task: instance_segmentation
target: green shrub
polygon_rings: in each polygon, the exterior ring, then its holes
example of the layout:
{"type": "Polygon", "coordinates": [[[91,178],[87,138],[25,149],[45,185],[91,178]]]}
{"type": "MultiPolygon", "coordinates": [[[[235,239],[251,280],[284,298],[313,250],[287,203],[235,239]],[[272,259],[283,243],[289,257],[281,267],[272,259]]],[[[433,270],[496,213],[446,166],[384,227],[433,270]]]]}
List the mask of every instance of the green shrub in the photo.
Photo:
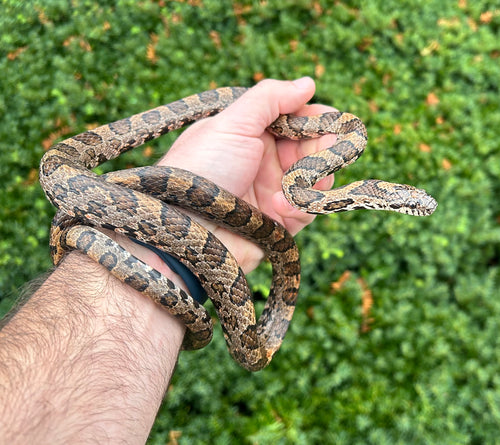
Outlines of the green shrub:
{"type": "MultiPolygon", "coordinates": [[[[182,354],[171,388],[151,434],[150,444],[164,443],[180,435],[179,443],[259,443],[494,444],[500,427],[499,263],[500,255],[500,156],[499,143],[500,10],[487,1],[301,1],[200,0],[186,1],[19,1],[5,0],[0,17],[0,171],[0,309],[4,314],[12,304],[20,285],[50,267],[47,236],[53,210],[44,197],[36,178],[39,159],[49,144],[98,123],[106,123],[217,85],[251,85],[262,77],[293,78],[309,74],[317,80],[316,100],[356,114],[366,123],[370,139],[366,153],[355,165],[337,175],[338,185],[369,176],[425,187],[440,203],[435,215],[426,219],[366,211],[320,217],[297,237],[302,256],[303,282],[297,311],[281,351],[266,370],[250,375],[231,361],[218,329],[213,343],[202,351],[182,354]],[[369,296],[374,300],[368,315],[361,309],[369,296]]],[[[151,163],[165,151],[176,135],[152,142],[153,156],[140,148],[103,167],[101,171],[151,163]]],[[[268,274],[265,265],[251,276],[255,289],[262,289],[268,274]]]]}

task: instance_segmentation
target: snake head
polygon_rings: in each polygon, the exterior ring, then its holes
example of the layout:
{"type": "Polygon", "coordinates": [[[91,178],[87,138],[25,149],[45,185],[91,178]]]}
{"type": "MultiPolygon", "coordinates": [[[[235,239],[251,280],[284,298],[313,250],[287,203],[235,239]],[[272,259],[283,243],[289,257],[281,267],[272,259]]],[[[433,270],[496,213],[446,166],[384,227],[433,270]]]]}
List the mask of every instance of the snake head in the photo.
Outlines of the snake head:
{"type": "Polygon", "coordinates": [[[437,201],[423,189],[419,189],[412,186],[400,184],[396,187],[398,191],[399,199],[390,205],[391,209],[398,212],[416,216],[427,216],[432,214],[438,206],[437,201]]]}

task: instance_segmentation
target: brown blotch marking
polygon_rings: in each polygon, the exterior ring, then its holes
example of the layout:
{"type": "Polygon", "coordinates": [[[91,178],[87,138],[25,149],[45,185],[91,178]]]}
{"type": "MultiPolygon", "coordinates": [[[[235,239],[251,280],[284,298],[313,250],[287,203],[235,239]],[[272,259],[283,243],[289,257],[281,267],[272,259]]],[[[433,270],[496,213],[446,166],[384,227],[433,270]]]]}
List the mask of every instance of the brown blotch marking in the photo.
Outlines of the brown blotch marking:
{"type": "Polygon", "coordinates": [[[264,218],[260,227],[253,232],[251,235],[257,239],[262,239],[267,237],[275,230],[276,226],[275,222],[269,218],[264,218]]]}
{"type": "Polygon", "coordinates": [[[102,137],[96,133],[92,131],[88,131],[72,137],[72,139],[82,143],[86,145],[97,145],[103,142],[102,137]]]}
{"type": "Polygon", "coordinates": [[[77,159],[79,155],[79,153],[78,149],[72,146],[62,142],[57,144],[56,144],[53,148],[66,154],[72,158],[77,159]]]}
{"type": "Polygon", "coordinates": [[[197,178],[195,177],[192,182],[192,186],[186,191],[186,195],[190,202],[190,205],[194,206],[195,208],[206,207],[212,204],[216,199],[220,192],[220,189],[214,184],[210,182],[205,181],[201,178],[197,178]]]}
{"type": "Polygon", "coordinates": [[[139,231],[143,233],[147,236],[149,237],[153,237],[157,234],[158,229],[156,225],[147,221],[141,221],[139,224],[139,231]]]}
{"type": "Polygon", "coordinates": [[[291,186],[291,188],[293,187],[303,190],[301,189],[306,189],[310,187],[310,183],[309,183],[301,176],[296,176],[294,179],[294,186],[291,186]]]}
{"type": "Polygon", "coordinates": [[[128,118],[124,119],[122,119],[112,123],[108,124],[109,127],[112,132],[118,135],[123,135],[131,131],[132,127],[131,120],[128,118]]]}
{"type": "MultiPolygon", "coordinates": [[[[350,162],[353,159],[359,156],[362,151],[354,146],[354,144],[350,141],[344,140],[327,149],[332,153],[342,158],[343,162],[346,163],[350,162]]],[[[335,171],[343,167],[339,166],[335,171]]]]}
{"type": "Polygon", "coordinates": [[[301,134],[305,127],[309,121],[309,118],[304,116],[297,116],[293,115],[295,116],[286,116],[285,120],[289,127],[297,134],[301,134]]]}
{"type": "Polygon", "coordinates": [[[272,247],[274,251],[281,252],[285,252],[291,249],[295,246],[295,242],[294,242],[292,237],[290,236],[286,236],[281,239],[275,243],[274,243],[272,247]]]}
{"type": "MultiPolygon", "coordinates": [[[[130,255],[124,260],[124,264],[131,269],[133,269],[139,262],[139,260],[133,256],[131,255],[130,255]]],[[[112,228],[111,230],[113,230],[112,228]]]]}
{"type": "Polygon", "coordinates": [[[138,273],[132,273],[134,274],[130,274],[125,277],[124,282],[140,292],[142,292],[148,288],[149,287],[149,283],[147,278],[138,273]]]}
{"type": "Polygon", "coordinates": [[[297,286],[295,286],[287,287],[284,292],[283,299],[287,306],[295,306],[297,299],[299,288],[297,283],[297,286]]]}
{"type": "Polygon", "coordinates": [[[305,189],[299,188],[295,186],[290,187],[290,192],[294,195],[293,199],[295,203],[300,206],[307,207],[312,203],[318,200],[322,199],[323,195],[321,192],[315,190],[309,189],[305,189]]]}
{"type": "Polygon", "coordinates": [[[248,299],[248,295],[244,292],[240,291],[242,287],[246,287],[246,280],[244,276],[240,270],[237,277],[233,282],[231,286],[229,297],[231,302],[237,306],[242,307],[247,303],[248,299]]]}
{"type": "Polygon", "coordinates": [[[61,156],[53,155],[48,156],[48,154],[44,161],[41,165],[41,170],[40,168],[41,175],[45,176],[49,176],[57,170],[61,165],[65,163],[65,159],[60,157],[61,156]]]}
{"type": "Polygon", "coordinates": [[[301,270],[300,266],[300,262],[298,260],[296,261],[289,262],[283,265],[283,270],[285,275],[290,276],[296,275],[297,276],[299,275],[301,270]]]}
{"type": "MultiPolygon", "coordinates": [[[[216,266],[214,265],[224,264],[228,255],[228,251],[226,249],[222,249],[216,241],[214,236],[213,236],[210,231],[202,250],[202,254],[206,262],[212,263],[212,267],[216,266]]],[[[199,261],[199,257],[194,259],[194,264],[199,261]]]]}
{"type": "Polygon", "coordinates": [[[218,101],[220,96],[216,90],[210,90],[198,94],[194,97],[197,97],[200,102],[213,103],[217,102],[218,101]]]}
{"type": "Polygon", "coordinates": [[[124,189],[122,190],[110,190],[109,194],[112,201],[114,205],[121,209],[129,213],[131,212],[135,212],[139,204],[137,201],[136,197],[130,190],[124,189]]]}
{"type": "Polygon", "coordinates": [[[98,262],[109,270],[112,270],[116,265],[118,261],[117,257],[114,253],[110,252],[105,252],[100,257],[98,262]]]}
{"type": "Polygon", "coordinates": [[[337,121],[340,117],[343,114],[340,112],[332,112],[328,113],[325,113],[319,116],[318,117],[319,124],[318,126],[325,129],[326,130],[322,133],[325,134],[330,133],[334,133],[334,127],[337,121]]]}
{"type": "MultiPolygon", "coordinates": [[[[225,289],[225,287],[223,283],[219,281],[213,281],[213,282],[209,284],[209,286],[214,292],[214,293],[218,295],[222,295],[225,289]]],[[[220,308],[222,304],[220,301],[214,301],[212,300],[214,305],[216,308],[220,308]]]]}
{"type": "Polygon", "coordinates": [[[193,265],[196,265],[199,261],[200,260],[199,255],[193,248],[189,247],[187,247],[184,252],[184,259],[193,265]]]}
{"type": "Polygon", "coordinates": [[[187,324],[191,324],[195,323],[198,319],[197,315],[193,312],[192,311],[188,311],[183,314],[182,319],[183,323],[187,324]]]}
{"type": "Polygon", "coordinates": [[[84,152],[82,154],[82,158],[86,158],[85,157],[92,161],[93,160],[97,158],[96,152],[94,148],[92,147],[88,147],[90,148],[86,148],[84,152]]]}
{"type": "Polygon", "coordinates": [[[255,325],[250,325],[242,332],[241,337],[242,343],[246,345],[247,349],[254,350],[258,349],[259,345],[258,336],[255,325]]]}
{"type": "MultiPolygon", "coordinates": [[[[177,301],[173,296],[172,294],[168,293],[162,295],[159,300],[159,303],[164,306],[168,308],[171,308],[176,306],[177,305],[177,301]]],[[[189,322],[186,320],[182,320],[187,323],[189,322]]]]}
{"type": "Polygon", "coordinates": [[[327,162],[323,157],[319,156],[309,157],[303,158],[296,163],[295,165],[291,167],[289,171],[293,171],[301,169],[314,172],[316,177],[320,174],[324,172],[329,170],[329,166],[327,162]]]}
{"type": "Polygon", "coordinates": [[[189,107],[185,100],[181,99],[165,106],[173,113],[176,114],[181,115],[188,111],[189,107]]]}
{"type": "Polygon", "coordinates": [[[86,254],[90,250],[92,246],[96,241],[96,235],[93,231],[89,230],[84,230],[86,231],[81,232],[76,241],[76,244],[77,248],[85,252],[86,254]]]}
{"type": "Polygon", "coordinates": [[[173,209],[166,205],[162,205],[160,208],[160,219],[162,226],[166,226],[170,227],[169,232],[173,237],[179,240],[185,238],[186,234],[191,230],[191,220],[177,212],[173,209]]]}
{"type": "Polygon", "coordinates": [[[328,203],[324,205],[323,209],[326,211],[334,211],[344,209],[355,202],[353,201],[355,200],[348,198],[328,203]]]}
{"type": "Polygon", "coordinates": [[[145,112],[140,115],[142,120],[146,123],[151,125],[155,125],[161,121],[161,115],[159,111],[157,110],[149,110],[151,111],[145,112]]]}
{"type": "Polygon", "coordinates": [[[241,201],[236,201],[233,209],[229,212],[228,212],[224,218],[225,223],[226,223],[230,226],[234,227],[238,227],[245,226],[250,220],[252,215],[252,211],[250,207],[245,203],[239,202],[241,201]]]}

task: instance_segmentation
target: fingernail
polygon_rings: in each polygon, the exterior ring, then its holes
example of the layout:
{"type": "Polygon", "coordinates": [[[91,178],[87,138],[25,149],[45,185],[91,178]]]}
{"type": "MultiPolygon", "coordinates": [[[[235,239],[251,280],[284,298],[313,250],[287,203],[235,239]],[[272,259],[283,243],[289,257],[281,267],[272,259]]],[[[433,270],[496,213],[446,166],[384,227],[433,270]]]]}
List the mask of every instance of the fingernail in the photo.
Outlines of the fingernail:
{"type": "Polygon", "coordinates": [[[304,77],[294,80],[293,83],[297,88],[302,89],[306,89],[310,87],[312,79],[311,78],[306,76],[307,77],[304,77]]]}

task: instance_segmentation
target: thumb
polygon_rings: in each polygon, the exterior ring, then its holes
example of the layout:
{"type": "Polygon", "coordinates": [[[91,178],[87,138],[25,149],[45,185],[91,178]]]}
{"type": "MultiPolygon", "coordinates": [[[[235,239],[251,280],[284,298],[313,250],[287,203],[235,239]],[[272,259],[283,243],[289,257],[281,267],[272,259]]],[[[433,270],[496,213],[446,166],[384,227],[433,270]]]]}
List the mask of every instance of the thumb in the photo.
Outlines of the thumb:
{"type": "Polygon", "coordinates": [[[224,118],[226,128],[231,129],[231,133],[237,133],[249,137],[260,137],[265,129],[281,114],[287,114],[296,112],[310,100],[314,94],[315,88],[314,80],[308,76],[292,81],[284,81],[269,79],[264,80],[251,88],[236,101],[219,115],[224,118]]]}

